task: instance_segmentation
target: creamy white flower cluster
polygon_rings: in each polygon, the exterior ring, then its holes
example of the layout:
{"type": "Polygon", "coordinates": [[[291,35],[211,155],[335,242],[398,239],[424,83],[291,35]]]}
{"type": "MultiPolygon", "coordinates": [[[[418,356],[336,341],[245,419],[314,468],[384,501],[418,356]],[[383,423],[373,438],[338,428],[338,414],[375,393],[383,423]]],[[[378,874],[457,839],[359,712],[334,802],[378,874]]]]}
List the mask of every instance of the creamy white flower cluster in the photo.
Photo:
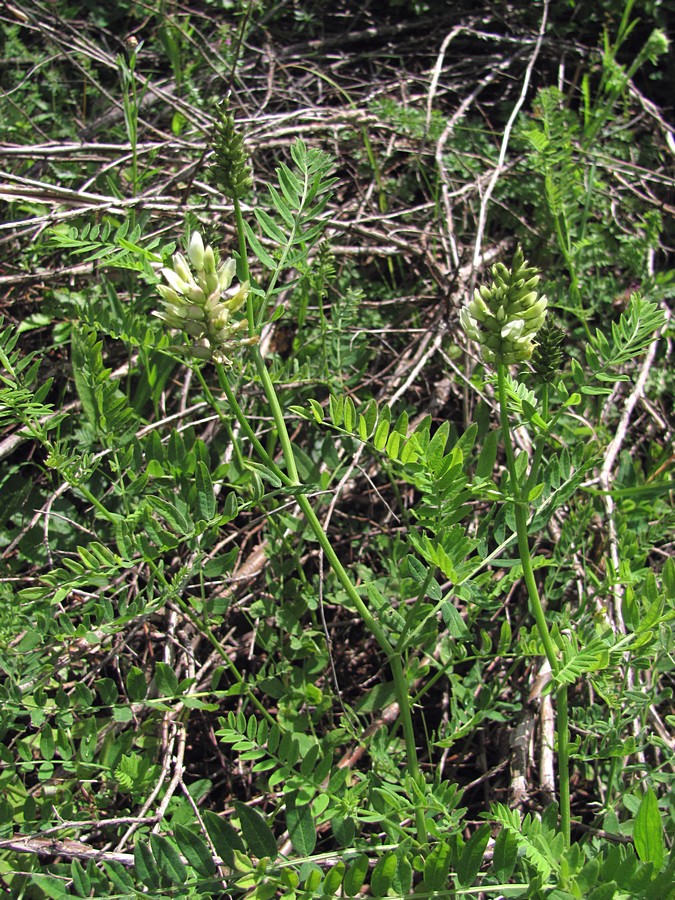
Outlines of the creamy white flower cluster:
{"type": "Polygon", "coordinates": [[[195,341],[189,352],[198,359],[209,359],[227,365],[232,364],[226,353],[236,345],[257,343],[258,337],[241,336],[247,327],[246,318],[232,318],[245,303],[249,292],[249,282],[232,286],[236,268],[235,259],[229,259],[216,268],[215,255],[210,245],[205,246],[199,233],[193,232],[188,246],[187,255],[194,268],[194,275],[186,258],[180,253],[175,253],[172,258],[173,268],[163,267],[161,273],[168,284],[156,286],[163,300],[163,308],[153,313],[171,328],[180,329],[195,341]]]}
{"type": "Polygon", "coordinates": [[[539,295],[535,289],[541,278],[535,269],[527,266],[520,246],[514,257],[511,270],[499,262],[492,267],[493,283],[489,286],[482,286],[476,289],[473,298],[460,312],[460,321],[468,337],[479,344],[482,358],[485,362],[509,365],[530,359],[535,346],[534,337],[542,326],[546,316],[547,299],[545,295],[539,295]]]}

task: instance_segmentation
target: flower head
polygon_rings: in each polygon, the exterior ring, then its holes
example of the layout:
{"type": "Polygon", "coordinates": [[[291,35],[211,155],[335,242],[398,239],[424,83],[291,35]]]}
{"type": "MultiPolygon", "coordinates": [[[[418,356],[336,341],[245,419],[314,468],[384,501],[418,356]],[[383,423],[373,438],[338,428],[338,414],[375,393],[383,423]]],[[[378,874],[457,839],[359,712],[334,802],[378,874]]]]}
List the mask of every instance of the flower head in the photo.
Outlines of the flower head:
{"type": "Polygon", "coordinates": [[[163,308],[153,313],[170,327],[181,330],[193,339],[191,354],[200,359],[209,359],[227,365],[231,364],[227,354],[233,346],[257,343],[258,335],[246,336],[247,319],[233,317],[245,303],[249,292],[249,283],[233,284],[236,267],[235,259],[228,259],[217,267],[214,253],[210,245],[204,245],[201,235],[196,232],[191,235],[186,257],[176,252],[172,258],[173,268],[164,267],[160,270],[167,284],[158,284],[157,289],[161,296],[163,308]]]}
{"type": "Polygon", "coordinates": [[[481,354],[485,362],[508,365],[524,361],[530,358],[536,345],[533,339],[545,321],[547,298],[535,291],[540,278],[535,268],[528,267],[520,247],[516,251],[511,270],[499,262],[492,268],[493,282],[489,287],[484,285],[475,290],[473,299],[463,307],[460,313],[460,321],[468,337],[480,345],[481,354]]]}

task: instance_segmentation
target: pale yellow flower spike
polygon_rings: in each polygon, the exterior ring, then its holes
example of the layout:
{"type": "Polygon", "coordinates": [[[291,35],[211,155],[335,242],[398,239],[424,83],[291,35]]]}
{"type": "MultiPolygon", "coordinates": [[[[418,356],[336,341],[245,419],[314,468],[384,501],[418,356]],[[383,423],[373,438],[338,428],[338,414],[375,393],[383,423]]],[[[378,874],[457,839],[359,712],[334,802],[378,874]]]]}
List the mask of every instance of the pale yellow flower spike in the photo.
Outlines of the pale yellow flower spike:
{"type": "Polygon", "coordinates": [[[259,336],[241,336],[247,325],[245,319],[232,317],[245,305],[249,292],[249,283],[233,284],[236,268],[236,261],[230,257],[216,269],[215,256],[212,248],[204,243],[200,233],[193,232],[187,250],[187,259],[182,253],[175,253],[172,258],[173,268],[163,267],[160,272],[169,286],[160,284],[157,288],[162,300],[163,308],[152,313],[170,327],[183,331],[194,340],[189,352],[196,358],[231,366],[227,353],[232,347],[256,344],[259,336]]]}
{"type": "Polygon", "coordinates": [[[479,345],[482,358],[488,363],[509,365],[525,361],[531,357],[536,344],[534,338],[544,323],[546,315],[547,298],[535,290],[540,278],[535,268],[528,267],[520,247],[516,251],[511,270],[499,263],[492,267],[493,283],[489,286],[484,285],[474,291],[474,296],[460,311],[460,321],[468,337],[479,345]]]}

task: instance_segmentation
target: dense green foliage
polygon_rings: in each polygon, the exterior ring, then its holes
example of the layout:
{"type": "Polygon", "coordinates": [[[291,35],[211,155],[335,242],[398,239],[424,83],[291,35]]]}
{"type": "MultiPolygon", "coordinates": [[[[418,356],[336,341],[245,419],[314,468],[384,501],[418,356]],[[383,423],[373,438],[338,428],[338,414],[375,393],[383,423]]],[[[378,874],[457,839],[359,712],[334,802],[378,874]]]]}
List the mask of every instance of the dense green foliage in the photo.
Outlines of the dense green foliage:
{"type": "Polygon", "coordinates": [[[659,2],[461,5],[405,0],[366,4],[218,0],[81,3],[28,1],[2,8],[2,324],[0,328],[0,553],[0,883],[12,897],[282,897],[675,898],[675,792],[672,331],[672,130],[663,11],[659,2]],[[459,322],[477,287],[490,307],[490,340],[506,315],[537,315],[524,353],[480,353],[482,305],[475,300],[467,336],[459,322]]]}

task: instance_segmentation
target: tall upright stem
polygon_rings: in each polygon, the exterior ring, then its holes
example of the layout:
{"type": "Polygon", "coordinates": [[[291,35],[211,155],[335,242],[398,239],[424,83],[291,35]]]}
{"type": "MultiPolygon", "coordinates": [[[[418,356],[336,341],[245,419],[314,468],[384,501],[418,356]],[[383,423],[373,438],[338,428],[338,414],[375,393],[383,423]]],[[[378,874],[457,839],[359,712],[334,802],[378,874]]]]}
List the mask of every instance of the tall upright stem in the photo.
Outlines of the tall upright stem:
{"type": "MultiPolygon", "coordinates": [[[[519,482],[516,469],[507,404],[506,376],[507,370],[505,365],[499,363],[497,370],[501,428],[513,498],[518,550],[531,609],[543,647],[554,677],[558,674],[560,667],[557,651],[550,632],[536,583],[529,546],[527,496],[519,482]]],[[[559,799],[562,831],[566,846],[570,845],[571,829],[569,771],[569,731],[567,687],[561,685],[556,691],[559,786],[559,799]]],[[[523,473],[523,485],[527,488],[528,480],[527,473],[523,473]]]]}
{"type": "MultiPolygon", "coordinates": [[[[361,597],[335,551],[325,530],[306,495],[298,491],[296,500],[331,567],[354,607],[386,656],[392,675],[406,751],[407,770],[418,787],[423,788],[423,777],[419,765],[408,690],[401,655],[392,645],[386,633],[361,597]]],[[[285,418],[275,387],[266,364],[258,348],[254,346],[252,350],[253,359],[274,421],[287,472],[282,473],[258,440],[233,394],[224,370],[219,366],[219,377],[233,412],[265,464],[270,465],[288,488],[300,487],[301,483],[285,418]]],[[[244,224],[239,201],[234,198],[234,210],[238,236],[242,280],[248,280],[249,276],[244,224]]],[[[415,822],[419,843],[424,844],[427,840],[424,797],[424,790],[415,790],[415,822]]],[[[251,337],[255,332],[255,320],[250,293],[247,308],[247,316],[251,337]]]]}

